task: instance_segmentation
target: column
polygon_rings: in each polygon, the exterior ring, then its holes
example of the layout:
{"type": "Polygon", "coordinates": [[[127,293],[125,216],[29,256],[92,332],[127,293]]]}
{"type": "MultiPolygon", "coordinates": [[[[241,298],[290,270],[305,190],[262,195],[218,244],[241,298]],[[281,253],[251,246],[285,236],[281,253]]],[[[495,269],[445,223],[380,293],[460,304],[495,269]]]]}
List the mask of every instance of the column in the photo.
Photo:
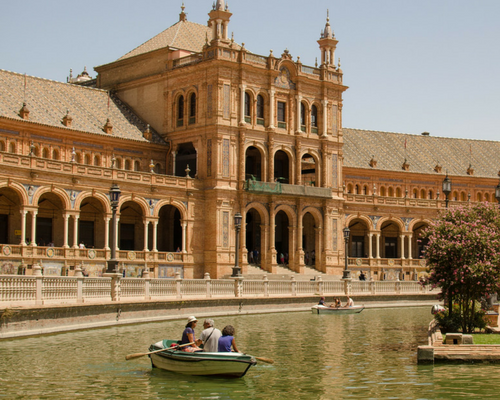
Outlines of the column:
{"type": "Polygon", "coordinates": [[[110,218],[106,217],[105,219],[104,217],[104,240],[105,238],[104,249],[106,250],[110,250],[109,243],[109,224],[110,218]]]}
{"type": "Polygon", "coordinates": [[[157,232],[158,222],[159,221],[156,220],[152,221],[153,225],[153,252],[157,252],[157,232]]]}
{"type": "Polygon", "coordinates": [[[298,95],[296,97],[296,105],[297,103],[296,110],[296,134],[300,134],[301,130],[301,97],[302,96],[298,95]]]}
{"type": "Polygon", "coordinates": [[[187,223],[188,222],[184,221],[182,223],[182,252],[185,253],[187,252],[187,245],[186,241],[187,235],[187,223]]]}
{"type": "Polygon", "coordinates": [[[69,240],[68,235],[69,229],[69,217],[71,217],[67,214],[65,214],[63,215],[64,221],[63,240],[64,240],[63,247],[64,248],[69,248],[69,240]]]}
{"type": "Polygon", "coordinates": [[[274,89],[271,89],[269,95],[270,95],[269,116],[270,119],[269,128],[275,129],[274,123],[275,119],[275,112],[274,110],[275,106],[274,102],[275,98],[274,99],[275,93],[274,89]]]}
{"type": "Polygon", "coordinates": [[[371,233],[368,234],[369,240],[369,242],[368,258],[371,259],[373,258],[373,254],[372,243],[373,234],[371,233]]]}
{"type": "Polygon", "coordinates": [[[74,232],[73,243],[73,248],[78,248],[78,224],[79,216],[75,215],[73,215],[74,223],[73,234],[74,232]]]}
{"type": "Polygon", "coordinates": [[[148,240],[149,221],[146,219],[143,220],[144,228],[144,252],[148,252],[149,251],[148,240]]]}
{"type": "Polygon", "coordinates": [[[112,243],[112,247],[113,245],[116,250],[119,250],[118,242],[119,232],[119,216],[118,211],[116,215],[115,231],[116,235],[115,239],[115,243],[112,243]]]}
{"type": "Polygon", "coordinates": [[[376,236],[376,258],[379,259],[380,259],[380,233],[377,233],[376,236]]]}
{"type": "Polygon", "coordinates": [[[31,242],[32,246],[37,246],[36,241],[36,221],[37,211],[33,210],[32,212],[31,210],[32,216],[32,227],[31,238],[31,242]]]}
{"type": "Polygon", "coordinates": [[[408,259],[412,259],[412,235],[411,232],[408,236],[408,259]]]}
{"type": "Polygon", "coordinates": [[[296,144],[296,150],[295,148],[296,154],[296,175],[295,184],[297,185],[301,185],[302,183],[302,177],[301,170],[302,172],[301,163],[301,155],[300,157],[301,150],[301,146],[300,142],[296,144]]]}
{"type": "Polygon", "coordinates": [[[240,85],[240,125],[245,125],[245,94],[246,86],[244,85],[240,85]]]}
{"type": "Polygon", "coordinates": [[[324,99],[326,100],[322,100],[323,109],[322,128],[322,132],[323,130],[322,136],[326,137],[327,135],[327,130],[328,120],[327,116],[328,107],[327,109],[328,104],[328,100],[324,99]]]}
{"type": "Polygon", "coordinates": [[[404,243],[404,235],[400,235],[401,243],[401,259],[405,259],[404,252],[405,248],[404,243]]]}
{"type": "Polygon", "coordinates": [[[22,210],[21,213],[21,238],[20,245],[25,246],[26,244],[26,216],[27,212],[26,210],[22,210]]]}

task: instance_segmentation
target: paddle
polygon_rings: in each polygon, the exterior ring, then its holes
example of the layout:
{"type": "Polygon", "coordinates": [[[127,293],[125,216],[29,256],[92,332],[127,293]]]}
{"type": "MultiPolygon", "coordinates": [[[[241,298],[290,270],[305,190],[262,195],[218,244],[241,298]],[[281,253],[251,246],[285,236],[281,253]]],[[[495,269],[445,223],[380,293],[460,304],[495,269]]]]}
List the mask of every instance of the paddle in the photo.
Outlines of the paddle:
{"type": "Polygon", "coordinates": [[[160,349],[155,351],[144,353],[138,353],[130,354],[125,357],[127,361],[128,360],[137,358],[151,354],[152,354],[168,350],[177,350],[177,349],[195,344],[195,342],[191,342],[185,344],[173,347],[160,349]]]}

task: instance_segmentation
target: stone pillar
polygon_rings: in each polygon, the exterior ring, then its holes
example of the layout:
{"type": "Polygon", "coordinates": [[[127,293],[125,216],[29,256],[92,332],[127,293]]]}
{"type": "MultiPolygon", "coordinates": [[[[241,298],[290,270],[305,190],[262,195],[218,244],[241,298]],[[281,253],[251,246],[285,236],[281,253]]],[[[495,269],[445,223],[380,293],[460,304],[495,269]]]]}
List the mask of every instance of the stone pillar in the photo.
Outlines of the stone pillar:
{"type": "Polygon", "coordinates": [[[400,235],[401,245],[401,259],[405,259],[404,252],[405,254],[404,235],[400,235]]]}
{"type": "Polygon", "coordinates": [[[177,298],[182,298],[182,294],[181,289],[182,279],[178,270],[175,275],[176,286],[177,298]]]}
{"type": "MultiPolygon", "coordinates": [[[[302,96],[298,95],[296,97],[296,130],[296,134],[300,134],[301,132],[301,97],[302,96]]],[[[298,183],[296,184],[301,184],[299,183],[298,183]]]]}
{"type": "Polygon", "coordinates": [[[74,222],[73,233],[73,248],[78,248],[78,224],[79,216],[75,215],[73,215],[74,222]]]}
{"type": "Polygon", "coordinates": [[[240,107],[240,120],[239,124],[241,125],[245,125],[246,124],[245,119],[245,96],[246,86],[244,85],[240,85],[240,100],[241,98],[240,107]]]}
{"type": "Polygon", "coordinates": [[[412,236],[411,232],[408,236],[408,259],[413,259],[412,254],[412,236]]]}
{"type": "Polygon", "coordinates": [[[376,236],[376,258],[378,259],[382,258],[380,256],[380,233],[377,233],[376,236]]]}
{"type": "Polygon", "coordinates": [[[269,109],[269,115],[270,121],[269,128],[273,129],[275,128],[274,124],[275,118],[275,103],[274,105],[275,97],[275,93],[274,89],[271,89],[269,93],[270,102],[269,109]]]}
{"type": "Polygon", "coordinates": [[[149,226],[149,221],[146,219],[143,220],[144,228],[144,252],[148,252],[149,250],[148,236],[149,226]]]}
{"type": "Polygon", "coordinates": [[[65,248],[69,248],[69,240],[68,236],[69,232],[69,215],[65,213],[63,216],[64,220],[63,237],[63,247],[65,248]]]}
{"type": "Polygon", "coordinates": [[[373,234],[371,233],[368,234],[369,242],[368,258],[371,259],[373,258],[373,248],[372,250],[373,244],[372,242],[373,234]]]}
{"type": "Polygon", "coordinates": [[[110,218],[105,217],[104,220],[105,224],[104,225],[104,240],[105,238],[104,249],[106,250],[110,250],[109,243],[109,226],[110,218]]]}
{"type": "Polygon", "coordinates": [[[26,244],[26,216],[27,212],[26,210],[22,210],[21,213],[21,236],[20,245],[25,246],[26,244]]]}
{"type": "Polygon", "coordinates": [[[31,210],[32,216],[32,224],[31,241],[31,245],[33,246],[37,246],[36,241],[36,223],[37,211],[33,210],[32,212],[31,210]]]}
{"type": "Polygon", "coordinates": [[[326,100],[322,100],[323,109],[322,128],[322,136],[325,137],[327,136],[327,128],[328,120],[327,116],[328,104],[328,100],[324,99],[326,100]]]}
{"type": "Polygon", "coordinates": [[[188,222],[184,221],[182,223],[182,251],[183,253],[187,253],[187,245],[186,241],[187,235],[187,223],[188,222]]]}
{"type": "Polygon", "coordinates": [[[154,252],[157,252],[157,238],[158,222],[159,221],[156,220],[152,221],[153,225],[153,247],[152,251],[154,252]]]}

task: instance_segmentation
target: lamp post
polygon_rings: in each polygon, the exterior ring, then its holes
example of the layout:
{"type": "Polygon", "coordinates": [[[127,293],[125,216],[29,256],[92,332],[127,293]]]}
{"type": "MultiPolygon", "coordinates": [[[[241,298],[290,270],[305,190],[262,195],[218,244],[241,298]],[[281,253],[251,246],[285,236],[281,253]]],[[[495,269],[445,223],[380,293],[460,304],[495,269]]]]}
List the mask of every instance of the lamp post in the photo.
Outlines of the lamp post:
{"type": "Polygon", "coordinates": [[[236,233],[235,242],[235,265],[233,269],[232,277],[237,277],[241,276],[241,269],[239,265],[239,233],[241,228],[242,216],[238,211],[234,216],[234,224],[236,233]]]}
{"type": "Polygon", "coordinates": [[[113,184],[110,189],[109,193],[111,202],[112,212],[111,242],[111,259],[107,261],[107,269],[106,273],[118,273],[118,262],[116,259],[116,243],[117,239],[116,224],[116,215],[120,197],[121,191],[117,184],[113,184]]]}
{"type": "Polygon", "coordinates": [[[344,240],[345,242],[345,268],[343,272],[343,279],[351,279],[350,272],[348,269],[348,246],[350,233],[350,229],[347,227],[343,229],[344,240]]]}
{"type": "Polygon", "coordinates": [[[495,188],[495,196],[500,206],[500,181],[499,183],[495,188]]]}
{"type": "Polygon", "coordinates": [[[442,190],[445,195],[446,199],[445,206],[446,204],[446,208],[448,208],[449,200],[449,195],[451,192],[451,181],[448,176],[448,174],[446,174],[446,176],[443,181],[442,184],[442,190]]]}

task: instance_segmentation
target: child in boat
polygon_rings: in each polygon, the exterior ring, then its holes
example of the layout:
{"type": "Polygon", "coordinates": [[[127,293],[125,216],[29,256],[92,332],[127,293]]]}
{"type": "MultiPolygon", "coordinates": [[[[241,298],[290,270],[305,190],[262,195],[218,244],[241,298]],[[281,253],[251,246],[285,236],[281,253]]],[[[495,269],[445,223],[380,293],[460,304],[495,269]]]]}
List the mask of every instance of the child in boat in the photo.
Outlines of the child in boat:
{"type": "Polygon", "coordinates": [[[236,346],[235,340],[234,338],[235,330],[233,326],[229,325],[228,325],[226,326],[225,326],[222,332],[222,337],[219,338],[218,351],[221,352],[232,352],[231,347],[235,352],[239,352],[236,346]]]}
{"type": "MultiPolygon", "coordinates": [[[[193,316],[188,318],[188,322],[182,335],[181,345],[184,344],[196,342],[195,336],[194,329],[197,323],[197,319],[193,316]]],[[[187,352],[203,351],[195,344],[192,345],[181,348],[182,351],[187,352]]]]}

